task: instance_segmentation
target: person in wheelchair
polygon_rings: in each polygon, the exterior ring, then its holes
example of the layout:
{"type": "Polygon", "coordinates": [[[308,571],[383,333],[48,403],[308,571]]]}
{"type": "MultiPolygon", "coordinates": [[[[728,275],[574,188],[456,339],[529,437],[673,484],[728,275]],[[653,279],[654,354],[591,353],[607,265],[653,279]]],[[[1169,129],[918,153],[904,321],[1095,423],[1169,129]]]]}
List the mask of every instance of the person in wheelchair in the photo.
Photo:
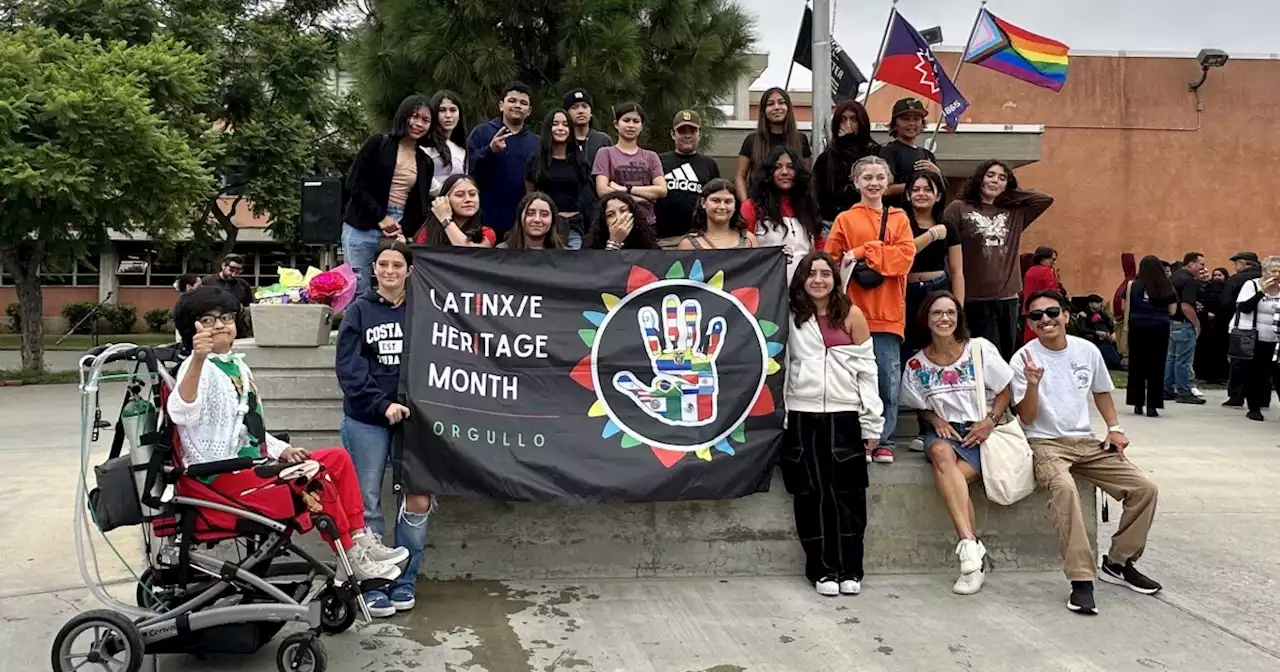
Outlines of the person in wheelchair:
{"type": "Polygon", "coordinates": [[[306,488],[301,496],[311,511],[328,513],[337,528],[337,539],[327,539],[335,551],[344,550],[356,580],[394,580],[402,573],[397,565],[409,557],[407,549],[386,547],[366,527],[360,487],[352,460],[344,448],[329,448],[310,451],[287,443],[267,433],[253,375],[240,354],[232,351],[237,332],[236,319],[241,306],[233,295],[218,287],[202,286],[182,295],[174,309],[174,320],[184,347],[192,353],[179,367],[176,390],[169,396],[166,410],[179,438],[181,460],[184,467],[243,458],[272,460],[289,467],[274,476],[260,475],[256,468],[243,468],[210,476],[205,484],[232,500],[260,488],[278,484],[282,479],[320,482],[320,488],[306,488]]]}

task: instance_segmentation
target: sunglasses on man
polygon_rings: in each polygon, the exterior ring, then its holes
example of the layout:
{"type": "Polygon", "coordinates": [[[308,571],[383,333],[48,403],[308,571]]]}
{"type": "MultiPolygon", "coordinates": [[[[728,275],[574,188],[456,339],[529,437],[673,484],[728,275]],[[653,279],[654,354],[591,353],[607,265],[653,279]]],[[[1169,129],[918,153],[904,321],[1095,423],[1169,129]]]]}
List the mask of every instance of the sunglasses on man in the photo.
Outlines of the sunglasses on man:
{"type": "Polygon", "coordinates": [[[1028,320],[1032,322],[1039,322],[1046,316],[1052,319],[1057,319],[1062,315],[1063,311],[1060,307],[1053,307],[1045,309],[1029,311],[1027,315],[1028,320]]]}

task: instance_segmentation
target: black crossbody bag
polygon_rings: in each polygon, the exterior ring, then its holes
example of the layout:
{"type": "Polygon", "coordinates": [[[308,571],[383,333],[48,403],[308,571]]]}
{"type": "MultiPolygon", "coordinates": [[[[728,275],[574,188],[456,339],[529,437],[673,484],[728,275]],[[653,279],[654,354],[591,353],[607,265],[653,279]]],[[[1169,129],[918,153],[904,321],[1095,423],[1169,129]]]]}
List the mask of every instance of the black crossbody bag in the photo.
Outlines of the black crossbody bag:
{"type": "MultiPolygon", "coordinates": [[[[852,279],[863,289],[873,289],[882,285],[885,279],[882,274],[869,266],[865,259],[858,259],[854,265],[851,272],[852,279]]],[[[883,244],[887,231],[887,220],[889,212],[889,205],[884,205],[882,213],[882,219],[879,234],[879,239],[883,244]]]]}

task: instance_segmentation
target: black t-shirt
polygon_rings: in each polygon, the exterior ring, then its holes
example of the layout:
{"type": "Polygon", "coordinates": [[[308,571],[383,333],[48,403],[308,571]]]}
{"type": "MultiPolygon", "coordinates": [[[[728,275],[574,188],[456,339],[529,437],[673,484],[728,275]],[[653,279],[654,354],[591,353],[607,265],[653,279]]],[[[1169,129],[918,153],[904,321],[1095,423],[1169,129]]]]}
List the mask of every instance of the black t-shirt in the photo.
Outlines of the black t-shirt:
{"type": "Polygon", "coordinates": [[[683,155],[673,151],[664,153],[659,156],[668,191],[667,196],[656,203],[657,235],[661,237],[679,236],[690,232],[703,187],[712,180],[720,177],[719,165],[710,157],[699,154],[683,155]]]}
{"type": "MultiPolygon", "coordinates": [[[[1199,283],[1189,271],[1182,269],[1172,274],[1171,279],[1179,303],[1186,303],[1195,306],[1198,300],[1200,289],[1199,283]]],[[[1188,321],[1179,305],[1173,317],[1173,321],[1178,322],[1188,321]]]]}
{"type": "Polygon", "coordinates": [[[572,166],[568,160],[552,157],[548,172],[539,180],[534,180],[540,156],[537,152],[531,155],[526,163],[525,180],[534,184],[534,188],[545,193],[552,198],[558,210],[562,212],[580,212],[584,209],[583,191],[589,188],[589,181],[584,182],[582,176],[586,174],[585,170],[581,173],[572,166]]]}
{"type": "MultiPolygon", "coordinates": [[[[922,249],[917,250],[909,273],[918,273],[940,271],[946,270],[947,253],[951,247],[961,245],[957,229],[953,227],[947,227],[947,234],[943,239],[934,241],[922,249]]],[[[917,237],[924,234],[928,229],[918,228],[913,221],[912,226],[912,236],[917,237]]]]}
{"type": "MultiPolygon", "coordinates": [[[[881,148],[880,155],[888,164],[892,175],[894,184],[905,184],[915,171],[915,162],[922,160],[927,160],[937,164],[936,157],[932,151],[919,147],[909,146],[897,140],[893,140],[881,148]]],[[[907,199],[904,192],[904,196],[886,198],[885,202],[894,207],[906,207],[907,199]]]]}
{"type": "MultiPolygon", "coordinates": [[[[753,145],[755,134],[754,132],[747,135],[740,148],[739,155],[751,159],[753,158],[753,145]]],[[[808,135],[800,134],[801,146],[802,146],[801,159],[811,159],[812,153],[808,135]]],[[[786,144],[786,137],[782,134],[774,134],[770,134],[769,148],[772,149],[777,146],[786,144]]]]}

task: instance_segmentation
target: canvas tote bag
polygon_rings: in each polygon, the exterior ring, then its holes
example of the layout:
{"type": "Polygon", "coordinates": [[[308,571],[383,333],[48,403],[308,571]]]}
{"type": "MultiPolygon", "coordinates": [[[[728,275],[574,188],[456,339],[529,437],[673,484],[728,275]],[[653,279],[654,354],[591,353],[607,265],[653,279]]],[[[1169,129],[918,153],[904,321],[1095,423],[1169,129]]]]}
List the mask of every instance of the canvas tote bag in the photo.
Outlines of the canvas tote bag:
{"type": "MultiPolygon", "coordinates": [[[[983,481],[986,495],[989,500],[1002,505],[1011,505],[1033,492],[1035,487],[1032,452],[1019,422],[1006,415],[1002,418],[997,418],[995,428],[980,448],[983,481]]],[[[988,412],[983,366],[981,338],[970,341],[971,356],[975,369],[977,403],[981,416],[985,417],[988,412]]]]}

